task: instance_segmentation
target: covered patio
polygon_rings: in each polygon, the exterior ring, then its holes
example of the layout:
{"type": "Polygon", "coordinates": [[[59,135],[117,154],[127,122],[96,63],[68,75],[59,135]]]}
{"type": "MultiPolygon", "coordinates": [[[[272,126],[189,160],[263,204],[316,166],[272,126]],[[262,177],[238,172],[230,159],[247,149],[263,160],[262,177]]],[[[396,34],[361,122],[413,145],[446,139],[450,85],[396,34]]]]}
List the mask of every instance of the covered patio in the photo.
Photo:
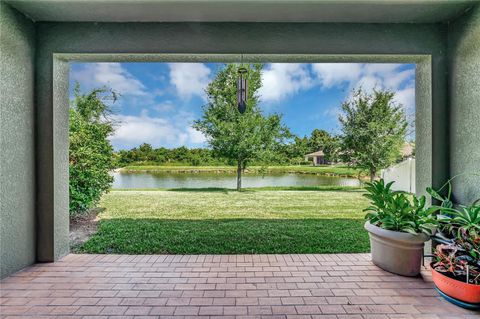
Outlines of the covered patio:
{"type": "Polygon", "coordinates": [[[478,318],[478,314],[455,306],[442,299],[433,288],[428,270],[424,270],[421,277],[411,278],[393,275],[378,268],[371,263],[369,254],[337,254],[253,255],[77,255],[71,254],[52,264],[38,264],[27,268],[2,281],[2,316],[47,317],[82,318],[92,316],[96,318],[145,317],[164,317],[281,318],[349,318],[354,319],[381,318],[478,318]]]}

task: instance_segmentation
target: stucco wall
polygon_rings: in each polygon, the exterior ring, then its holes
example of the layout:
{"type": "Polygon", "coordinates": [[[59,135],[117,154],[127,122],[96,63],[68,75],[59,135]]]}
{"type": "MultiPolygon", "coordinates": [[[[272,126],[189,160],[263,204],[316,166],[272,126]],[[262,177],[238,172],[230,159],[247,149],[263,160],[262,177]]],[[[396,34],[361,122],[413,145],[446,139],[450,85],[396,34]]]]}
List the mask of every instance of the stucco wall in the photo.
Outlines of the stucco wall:
{"type": "Polygon", "coordinates": [[[450,122],[450,173],[452,177],[459,174],[464,174],[454,179],[454,197],[457,202],[467,204],[474,200],[480,198],[480,5],[450,25],[448,38],[449,54],[450,122]]]}
{"type": "Polygon", "coordinates": [[[3,277],[34,262],[35,258],[35,203],[34,120],[34,62],[35,30],[32,22],[0,1],[0,125],[1,129],[0,140],[0,244],[1,253],[0,274],[3,277]]]}

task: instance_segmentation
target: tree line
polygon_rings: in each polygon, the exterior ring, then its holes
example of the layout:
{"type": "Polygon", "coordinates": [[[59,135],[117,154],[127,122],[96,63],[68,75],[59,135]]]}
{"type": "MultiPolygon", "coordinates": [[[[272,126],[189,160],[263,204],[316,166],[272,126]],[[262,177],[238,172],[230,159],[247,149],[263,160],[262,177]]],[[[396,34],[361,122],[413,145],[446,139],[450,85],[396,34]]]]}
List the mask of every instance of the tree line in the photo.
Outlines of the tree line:
{"type": "MultiPolygon", "coordinates": [[[[113,154],[115,167],[124,167],[130,165],[172,165],[201,166],[234,165],[237,163],[233,159],[219,157],[215,155],[212,149],[208,148],[188,148],[184,146],[173,148],[167,148],[163,147],[155,148],[150,144],[144,143],[129,150],[121,150],[113,154]]],[[[311,164],[311,161],[305,161],[305,155],[320,150],[324,151],[326,159],[330,162],[338,161],[339,157],[335,152],[338,149],[339,141],[338,137],[331,135],[327,131],[319,129],[314,129],[310,135],[302,137],[297,136],[293,136],[284,144],[279,144],[272,152],[276,155],[266,159],[253,160],[250,164],[255,165],[304,165],[311,164]]]]}

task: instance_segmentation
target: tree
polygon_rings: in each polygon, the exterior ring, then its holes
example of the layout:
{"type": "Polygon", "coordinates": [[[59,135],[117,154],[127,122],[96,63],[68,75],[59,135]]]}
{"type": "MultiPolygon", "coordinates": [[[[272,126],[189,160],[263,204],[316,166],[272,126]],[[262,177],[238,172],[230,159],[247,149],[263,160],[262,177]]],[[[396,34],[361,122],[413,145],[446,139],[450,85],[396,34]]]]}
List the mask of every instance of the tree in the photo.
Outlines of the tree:
{"type": "Polygon", "coordinates": [[[339,116],[339,120],[342,126],[342,134],[341,138],[342,150],[342,158],[346,161],[357,167],[369,171],[371,180],[373,181],[379,169],[385,168],[394,163],[405,140],[405,136],[407,127],[406,115],[401,105],[395,104],[394,99],[395,93],[387,90],[375,90],[370,94],[365,93],[360,89],[353,91],[353,97],[342,104],[342,108],[343,114],[339,116]]]}
{"type": "Polygon", "coordinates": [[[147,143],[142,143],[138,148],[138,153],[141,161],[154,161],[156,158],[154,150],[151,145],[147,143]]]}
{"type": "Polygon", "coordinates": [[[74,91],[74,99],[71,104],[69,112],[69,172],[70,176],[69,185],[70,209],[71,214],[84,212],[90,208],[100,199],[101,195],[109,189],[113,179],[108,172],[113,168],[114,162],[113,149],[108,138],[113,132],[113,124],[110,119],[110,107],[104,102],[109,99],[116,100],[116,93],[106,88],[96,89],[87,94],[81,94],[78,83],[74,91]]]}
{"type": "Polygon", "coordinates": [[[325,160],[330,163],[334,163],[338,161],[340,157],[341,147],[341,143],[340,139],[336,136],[331,136],[325,143],[323,148],[324,156],[325,160]]]}
{"type": "Polygon", "coordinates": [[[305,156],[307,153],[311,153],[309,145],[309,140],[305,135],[303,138],[297,137],[299,136],[294,136],[293,141],[293,143],[289,144],[289,148],[288,149],[289,151],[287,155],[290,160],[290,162],[299,165],[304,162],[305,162],[305,156]]]}
{"type": "Polygon", "coordinates": [[[237,79],[239,66],[234,64],[226,64],[217,74],[206,90],[208,102],[203,108],[202,118],[194,122],[193,127],[204,134],[207,138],[207,142],[212,149],[214,154],[236,162],[237,166],[237,190],[241,190],[241,175],[248,162],[255,159],[266,159],[274,154],[273,150],[276,144],[281,142],[288,134],[288,129],[281,124],[281,115],[275,114],[267,116],[263,115],[258,105],[259,100],[258,91],[261,85],[262,64],[245,65],[248,71],[247,76],[248,85],[247,110],[243,115],[237,109],[237,79]]]}
{"type": "Polygon", "coordinates": [[[315,152],[320,150],[324,150],[326,144],[330,141],[331,137],[329,133],[327,131],[318,129],[314,129],[311,134],[309,139],[308,140],[309,152],[315,152]]]}

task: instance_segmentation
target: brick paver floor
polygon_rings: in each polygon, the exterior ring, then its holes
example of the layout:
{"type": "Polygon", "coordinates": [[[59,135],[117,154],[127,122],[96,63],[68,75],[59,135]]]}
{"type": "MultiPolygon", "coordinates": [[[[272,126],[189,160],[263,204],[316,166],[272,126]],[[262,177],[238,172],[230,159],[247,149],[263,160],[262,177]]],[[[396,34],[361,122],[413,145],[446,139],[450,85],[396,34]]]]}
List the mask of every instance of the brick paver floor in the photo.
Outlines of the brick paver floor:
{"type": "Polygon", "coordinates": [[[78,255],[72,254],[55,263],[34,265],[1,281],[1,316],[5,318],[24,316],[32,317],[93,318],[171,317],[192,318],[202,317],[223,318],[306,318],[338,319],[343,318],[359,319],[406,318],[480,318],[480,313],[465,310],[450,304],[439,297],[432,287],[428,271],[424,271],[423,277],[415,278],[400,277],[381,270],[373,265],[368,254],[345,254],[327,255],[321,254],[281,255],[78,255]]]}

